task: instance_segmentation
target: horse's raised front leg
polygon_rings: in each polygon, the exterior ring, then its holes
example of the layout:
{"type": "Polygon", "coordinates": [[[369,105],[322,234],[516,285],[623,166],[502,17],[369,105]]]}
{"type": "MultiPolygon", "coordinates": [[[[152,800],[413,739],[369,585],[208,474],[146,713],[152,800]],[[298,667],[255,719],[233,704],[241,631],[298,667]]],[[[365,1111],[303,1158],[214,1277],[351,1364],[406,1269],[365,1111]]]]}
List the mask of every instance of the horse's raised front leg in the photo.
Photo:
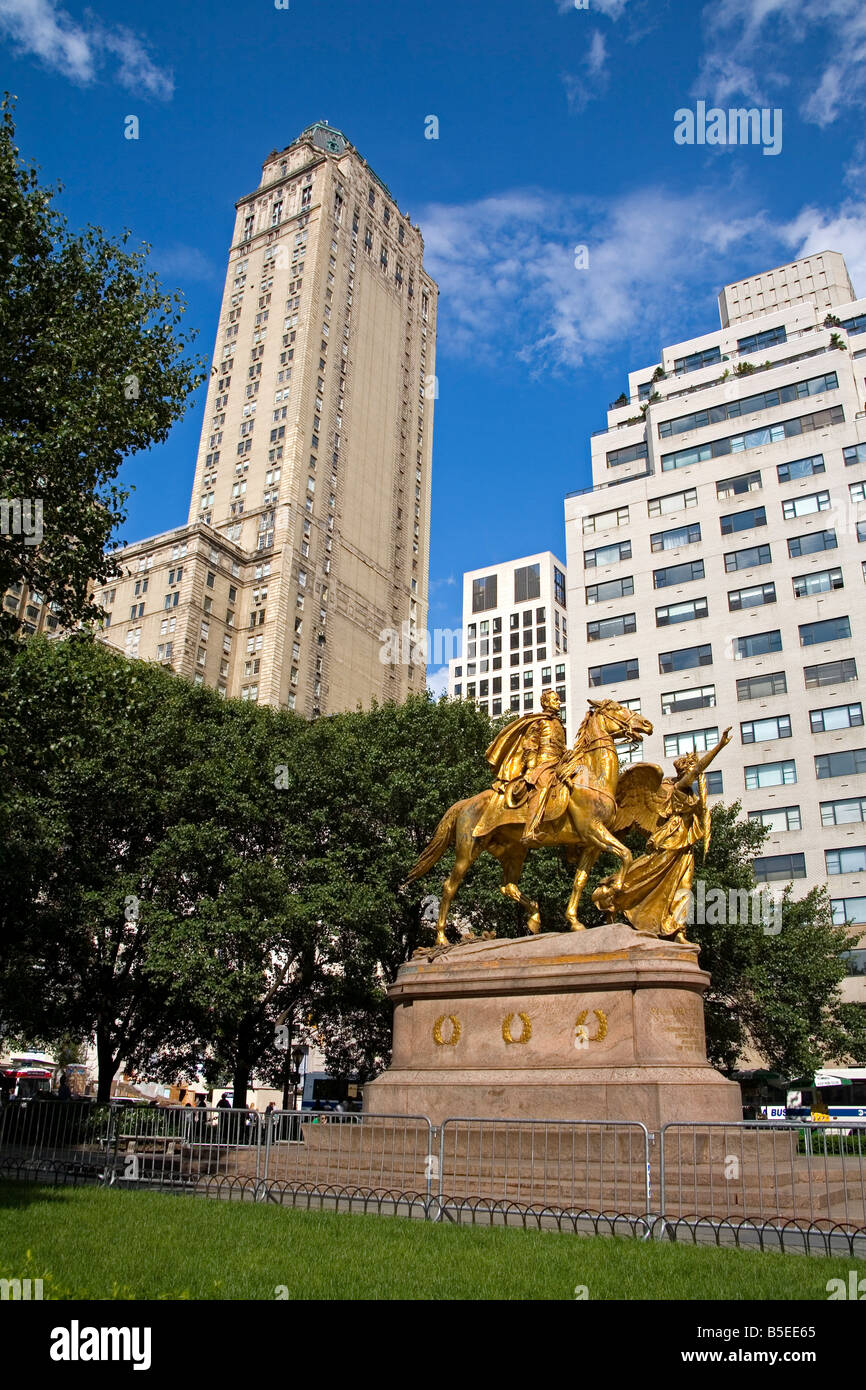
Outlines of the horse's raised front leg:
{"type": "Polygon", "coordinates": [[[579,858],[572,889],[566,909],[566,917],[570,930],[575,931],[586,929],[578,918],[579,902],[589,874],[599,856],[600,851],[592,845],[584,847],[579,858]]]}

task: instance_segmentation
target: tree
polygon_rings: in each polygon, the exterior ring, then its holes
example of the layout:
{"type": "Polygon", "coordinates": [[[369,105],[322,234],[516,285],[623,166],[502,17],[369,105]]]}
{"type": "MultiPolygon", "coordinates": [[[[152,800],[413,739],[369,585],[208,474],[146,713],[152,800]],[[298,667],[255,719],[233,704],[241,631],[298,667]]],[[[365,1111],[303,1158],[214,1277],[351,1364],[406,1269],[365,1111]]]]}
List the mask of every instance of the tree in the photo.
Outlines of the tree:
{"type": "MultiPolygon", "coordinates": [[[[146,251],[127,250],[128,233],[115,242],[94,226],[74,235],[52,203],[57,191],[39,185],[36,169],[20,160],[9,96],[0,103],[0,518],[0,594],[12,583],[24,583],[52,605],[64,626],[101,614],[89,595],[90,582],[101,583],[116,573],[107,545],[124,516],[126,493],[116,482],[124,456],[163,441],[201,381],[201,362],[183,356],[193,337],[179,331],[185,305],[180,293],[165,294],[146,265],[146,251]]],[[[17,618],[0,612],[0,641],[17,631],[17,618]]]]}
{"type": "Polygon", "coordinates": [[[107,1099],[112,1077],[121,1061],[171,1045],[179,1065],[189,1060],[192,1035],[182,1011],[176,1011],[145,969],[149,939],[155,923],[154,891],[161,847],[175,826],[196,820],[196,796],[189,768],[197,763],[209,709],[220,704],[215,692],[200,690],[152,665],[132,661],[82,634],[58,643],[34,638],[0,660],[0,696],[5,744],[0,750],[4,792],[0,804],[0,921],[0,1011],[21,1033],[55,1040],[70,1032],[96,1041],[100,1099],[107,1099]]]}

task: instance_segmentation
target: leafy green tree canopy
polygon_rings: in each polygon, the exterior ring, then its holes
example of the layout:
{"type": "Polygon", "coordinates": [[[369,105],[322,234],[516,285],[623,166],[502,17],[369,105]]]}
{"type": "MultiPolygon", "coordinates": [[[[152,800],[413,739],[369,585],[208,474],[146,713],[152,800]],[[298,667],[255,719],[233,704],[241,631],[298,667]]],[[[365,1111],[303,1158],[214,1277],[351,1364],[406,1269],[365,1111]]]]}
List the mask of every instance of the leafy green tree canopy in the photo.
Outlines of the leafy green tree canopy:
{"type": "MultiPolygon", "coordinates": [[[[40,185],[36,169],[22,161],[16,146],[12,103],[8,96],[0,104],[0,594],[13,582],[24,583],[53,605],[64,626],[100,615],[87,590],[91,580],[100,584],[116,572],[107,546],[123,518],[127,494],[116,481],[124,457],[164,440],[202,379],[202,362],[185,356],[193,337],[180,331],[185,302],[179,293],[165,293],[147,267],[147,249],[127,250],[129,234],[113,241],[96,226],[74,234],[54,204],[55,191],[40,185]]],[[[0,640],[18,630],[14,614],[0,613],[0,640]]]]}

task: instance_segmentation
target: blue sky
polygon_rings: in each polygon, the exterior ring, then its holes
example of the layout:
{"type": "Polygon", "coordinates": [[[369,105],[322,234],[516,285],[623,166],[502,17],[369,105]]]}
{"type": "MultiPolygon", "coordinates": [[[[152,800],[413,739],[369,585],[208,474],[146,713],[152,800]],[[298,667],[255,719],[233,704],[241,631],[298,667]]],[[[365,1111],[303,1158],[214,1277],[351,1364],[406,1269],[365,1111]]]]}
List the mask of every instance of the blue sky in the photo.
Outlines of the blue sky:
{"type": "MultiPolygon", "coordinates": [[[[202,352],[212,353],[234,200],[257,185],[263,158],[322,117],[345,132],[425,232],[427,266],[440,284],[429,626],[458,626],[461,571],[548,547],[563,553],[563,496],[589,482],[589,439],[633,368],[657,361],[659,347],[717,327],[716,294],[723,283],[825,246],[844,251],[858,292],[866,290],[866,139],[866,6],[859,0],[592,0],[579,9],[572,0],[401,0],[292,0],[281,10],[270,0],[134,6],[66,0],[0,0],[3,85],[18,96],[18,143],[50,182],[63,181],[62,207],[73,227],[92,222],[152,244],[154,264],[166,285],[183,289],[202,352]],[[674,111],[698,103],[782,109],[783,149],[774,157],[753,146],[685,146],[674,143],[674,111]],[[139,116],[140,140],[124,140],[124,118],[139,116]],[[588,247],[589,268],[574,267],[575,246],[588,247]],[[439,118],[439,139],[424,139],[429,115],[439,118]]],[[[201,394],[165,445],[129,460],[124,477],[135,486],[123,539],[135,540],[185,521],[204,400],[201,394]]]]}

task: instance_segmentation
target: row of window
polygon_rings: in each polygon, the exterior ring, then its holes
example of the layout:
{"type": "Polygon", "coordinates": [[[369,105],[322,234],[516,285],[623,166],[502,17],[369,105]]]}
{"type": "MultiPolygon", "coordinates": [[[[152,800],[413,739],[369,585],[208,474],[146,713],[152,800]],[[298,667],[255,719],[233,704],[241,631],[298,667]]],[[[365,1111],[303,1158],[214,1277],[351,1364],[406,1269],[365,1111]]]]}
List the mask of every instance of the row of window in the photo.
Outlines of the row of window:
{"type": "MultiPolygon", "coordinates": [[[[788,558],[797,558],[838,548],[838,540],[835,528],[804,533],[787,539],[788,558]]],[[[701,539],[700,522],[656,533],[651,538],[652,550],[657,553],[699,543],[701,539]]],[[[632,541],[627,540],[584,551],[584,567],[588,569],[604,567],[632,559],[632,541]]],[[[764,543],[723,554],[726,572],[752,568],[771,563],[771,545],[764,543]]],[[[677,583],[704,576],[703,561],[693,561],[661,571],[654,571],[654,576],[669,574],[673,577],[655,582],[655,587],[661,587],[666,583],[677,583]]],[[[737,515],[747,518],[746,527],[734,524],[722,534],[731,534],[741,529],[759,528],[767,523],[761,507],[737,515]]],[[[866,542],[866,520],[856,522],[855,531],[858,543],[866,542]]],[[[819,511],[827,509],[819,504],[811,509],[819,511]]],[[[600,596],[587,601],[601,601],[600,596]]],[[[622,592],[633,593],[633,587],[622,592]]],[[[610,597],[621,596],[611,592],[610,597]]]]}
{"type": "MultiPolygon", "coordinates": [[[[503,702],[501,697],[494,697],[488,706],[488,701],[482,698],[477,701],[478,707],[484,712],[495,718],[503,714],[503,702]]],[[[523,706],[524,712],[532,711],[535,706],[535,694],[531,691],[523,695],[523,706]]],[[[520,695],[512,695],[510,699],[508,708],[511,713],[519,713],[521,706],[520,695]]],[[[564,703],[566,696],[565,686],[555,687],[560,700],[564,703]]],[[[471,687],[467,687],[467,698],[472,699],[476,698],[471,694],[471,687]]],[[[459,697],[460,691],[455,689],[455,697],[459,697]]],[[[563,718],[563,726],[566,720],[563,718]]]]}
{"type": "Polygon", "coordinates": [[[798,417],[793,417],[769,426],[758,427],[737,435],[727,436],[662,455],[661,462],[662,471],[669,471],[730,454],[744,452],[797,436],[844,423],[845,418],[843,406],[834,406],[814,413],[798,417]]]}
{"type": "MultiPolygon", "coordinates": [[[[658,653],[659,673],[664,674],[713,664],[712,645],[708,643],[658,653]]],[[[850,620],[846,615],[836,618],[829,618],[799,625],[799,639],[802,647],[851,638],[850,620]]],[[[731,639],[730,654],[735,661],[776,653],[782,650],[781,630],[769,630],[731,639]]],[[[589,685],[594,687],[639,678],[639,665],[637,657],[588,668],[589,685]]]]}
{"type": "MultiPolygon", "coordinates": [[[[698,489],[691,487],[647,499],[647,513],[651,518],[698,506],[698,489]]],[[[782,484],[825,473],[826,466],[823,454],[819,453],[776,465],[777,481],[782,484]]],[[[719,480],[715,483],[717,500],[725,500],[763,488],[761,470],[753,470],[719,480]]],[[[584,518],[584,532],[593,532],[628,523],[630,507],[626,506],[584,518]]],[[[845,467],[866,461],[866,443],[847,446],[842,450],[845,467]]],[[[631,446],[608,455],[608,461],[614,458],[618,464],[639,457],[646,457],[646,445],[631,446]]]]}
{"type": "Polygon", "coordinates": [[[835,372],[825,374],[764,391],[754,395],[722,403],[658,423],[659,438],[666,438],[729,419],[749,415],[787,403],[838,388],[838,378],[835,372]]]}
{"type": "MultiPolygon", "coordinates": [[[[861,702],[850,703],[810,710],[810,727],[812,733],[822,733],[863,726],[863,712],[861,702]]],[[[741,721],[740,727],[742,744],[746,745],[761,742],[775,741],[793,737],[790,715],[782,714],[758,719],[741,721]]],[[[719,736],[719,729],[714,727],[690,731],[686,734],[671,734],[665,736],[665,756],[676,756],[685,751],[706,751],[715,745],[719,736]],[[686,746],[679,746],[684,739],[686,746]]]]}
{"type": "MultiPolygon", "coordinates": [[[[777,592],[774,580],[727,591],[728,611],[736,612],[777,603],[777,592]]],[[[844,585],[841,567],[791,577],[794,597],[801,598],[842,589],[844,585]]],[[[657,627],[708,617],[708,603],[705,596],[655,608],[655,619],[657,627]]],[[[586,626],[587,642],[620,636],[636,632],[636,614],[632,612],[588,622],[586,626]]],[[[703,561],[697,561],[654,572],[654,588],[660,588],[704,578],[703,561]]],[[[633,581],[630,576],[627,582],[630,586],[617,590],[615,584],[587,587],[587,602],[591,605],[599,602],[598,591],[605,590],[604,597],[609,599],[634,594],[633,581]]],[[[863,561],[863,574],[866,581],[866,561],[863,561]]]]}

